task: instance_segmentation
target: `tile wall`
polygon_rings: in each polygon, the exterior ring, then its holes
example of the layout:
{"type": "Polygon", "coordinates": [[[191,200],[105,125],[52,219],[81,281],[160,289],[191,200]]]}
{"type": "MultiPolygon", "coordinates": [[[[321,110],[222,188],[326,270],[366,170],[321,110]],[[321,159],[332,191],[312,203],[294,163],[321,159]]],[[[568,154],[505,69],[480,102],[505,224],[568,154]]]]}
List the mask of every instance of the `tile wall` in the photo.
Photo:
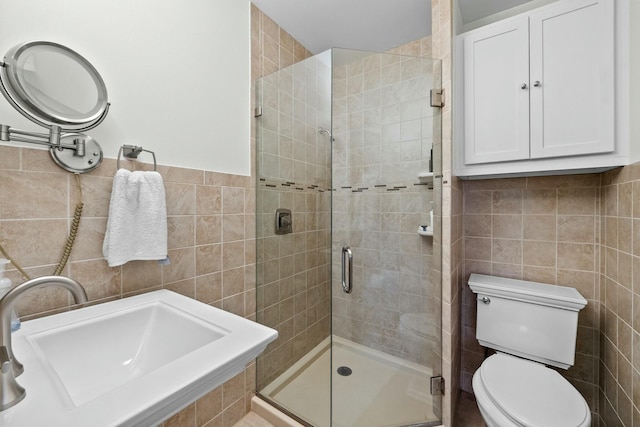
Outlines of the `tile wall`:
{"type": "Polygon", "coordinates": [[[257,317],[260,322],[278,330],[279,336],[258,359],[258,391],[270,383],[330,334],[330,241],[330,143],[328,135],[319,132],[318,128],[331,129],[330,69],[322,57],[313,56],[265,76],[257,82],[259,104],[262,108],[262,115],[257,119],[258,203],[257,247],[258,251],[257,317]],[[279,235],[275,233],[275,213],[278,208],[290,209],[293,226],[291,234],[279,235]]]}
{"type": "MultiPolygon", "coordinates": [[[[588,301],[588,306],[580,312],[575,366],[561,373],[584,395],[594,415],[593,425],[640,427],[640,257],[640,163],[602,174],[468,181],[464,182],[464,254],[465,280],[471,272],[509,277],[575,287],[588,301]]],[[[465,284],[462,311],[463,332],[461,388],[471,391],[471,376],[485,357],[484,349],[478,345],[475,336],[475,298],[465,284]]]]}
{"type": "Polygon", "coordinates": [[[600,346],[599,359],[599,414],[602,420],[601,426],[611,427],[615,426],[640,427],[640,164],[637,163],[602,175],[601,202],[599,207],[601,238],[599,270],[600,276],[599,308],[600,312],[599,327],[600,346]]]}
{"type": "Polygon", "coordinates": [[[463,324],[462,355],[462,389],[472,392],[471,377],[485,358],[484,348],[479,346],[475,337],[475,296],[465,284],[471,272],[576,287],[587,300],[589,304],[580,312],[575,366],[562,373],[583,395],[592,409],[597,408],[598,346],[598,288],[599,224],[600,176],[596,174],[466,181],[464,181],[464,274],[462,320],[463,324]]]}
{"type": "Polygon", "coordinates": [[[263,114],[256,120],[259,124],[258,175],[260,179],[282,183],[302,183],[327,188],[330,182],[330,166],[331,146],[326,133],[320,133],[318,129],[331,130],[331,71],[329,67],[330,57],[329,52],[300,61],[266,76],[259,80],[257,98],[263,114]]]}
{"type": "Polygon", "coordinates": [[[279,336],[258,359],[258,390],[269,384],[322,341],[329,336],[331,323],[330,288],[330,193],[297,185],[292,187],[287,186],[278,188],[259,187],[259,217],[262,221],[258,228],[258,270],[257,293],[258,297],[257,316],[259,322],[278,330],[279,336]],[[274,230],[274,213],[277,208],[286,208],[291,210],[293,221],[293,233],[284,235],[275,235],[274,230]]]}
{"type": "MultiPolygon", "coordinates": [[[[250,319],[255,319],[255,195],[250,177],[163,166],[158,168],[164,179],[167,197],[169,265],[163,266],[154,261],[136,261],[110,269],[102,257],[102,244],[107,219],[112,180],[116,170],[116,160],[106,158],[102,165],[89,174],[81,175],[83,214],[77,239],[69,262],[62,274],[74,278],[85,286],[90,302],[98,303],[164,288],[169,289],[250,319]]],[[[62,253],[75,207],[80,198],[73,175],[57,167],[50,159],[47,151],[37,149],[0,146],[0,242],[12,257],[33,277],[52,274],[62,253]]],[[[251,364],[247,370],[197,401],[165,422],[165,426],[200,426],[209,422],[230,425],[243,416],[247,410],[255,382],[255,364],[251,364]]],[[[17,310],[20,316],[28,319],[70,309],[71,301],[67,292],[56,288],[45,288],[27,293],[19,300],[17,310]]],[[[14,268],[6,274],[16,284],[25,281],[14,268]]],[[[126,161],[124,166],[132,170],[136,167],[145,168],[149,165],[126,161]]]]}
{"type": "MultiPolygon", "coordinates": [[[[462,182],[451,173],[452,160],[452,60],[453,20],[452,16],[453,0],[432,0],[432,39],[433,57],[442,60],[442,86],[444,90],[444,106],[442,110],[442,143],[441,148],[443,183],[442,190],[442,355],[442,372],[446,387],[442,408],[442,417],[444,426],[453,426],[457,423],[454,419],[459,393],[461,362],[461,325],[460,318],[461,292],[463,279],[462,268],[462,182]]],[[[434,144],[434,152],[439,147],[434,144]]]]}

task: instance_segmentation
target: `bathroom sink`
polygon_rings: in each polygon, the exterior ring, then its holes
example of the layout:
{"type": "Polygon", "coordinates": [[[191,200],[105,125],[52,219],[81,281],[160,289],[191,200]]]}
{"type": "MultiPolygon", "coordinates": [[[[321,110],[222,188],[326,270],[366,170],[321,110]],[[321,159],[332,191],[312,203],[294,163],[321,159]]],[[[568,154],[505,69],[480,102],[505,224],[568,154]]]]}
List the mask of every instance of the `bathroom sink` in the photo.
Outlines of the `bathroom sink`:
{"type": "Polygon", "coordinates": [[[251,321],[167,290],[162,290],[30,321],[24,322],[21,330],[13,334],[14,354],[24,364],[25,372],[16,379],[27,391],[27,397],[15,406],[0,413],[0,426],[49,425],[80,426],[147,426],[159,423],[188,404],[239,373],[277,337],[277,331],[251,321]]]}

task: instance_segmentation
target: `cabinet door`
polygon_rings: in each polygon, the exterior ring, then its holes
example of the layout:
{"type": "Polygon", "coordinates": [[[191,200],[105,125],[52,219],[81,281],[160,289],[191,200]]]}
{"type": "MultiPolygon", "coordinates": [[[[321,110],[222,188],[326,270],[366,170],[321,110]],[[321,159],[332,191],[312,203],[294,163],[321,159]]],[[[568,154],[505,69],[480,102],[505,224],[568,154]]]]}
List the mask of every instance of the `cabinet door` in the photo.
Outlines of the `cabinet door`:
{"type": "Polygon", "coordinates": [[[531,158],[541,158],[611,152],[614,147],[614,2],[610,0],[567,0],[530,14],[531,72],[531,158]]]}
{"type": "Polygon", "coordinates": [[[529,158],[529,75],[528,20],[526,16],[491,25],[470,34],[464,39],[464,47],[465,147],[464,164],[472,164],[525,159],[529,158]]]}

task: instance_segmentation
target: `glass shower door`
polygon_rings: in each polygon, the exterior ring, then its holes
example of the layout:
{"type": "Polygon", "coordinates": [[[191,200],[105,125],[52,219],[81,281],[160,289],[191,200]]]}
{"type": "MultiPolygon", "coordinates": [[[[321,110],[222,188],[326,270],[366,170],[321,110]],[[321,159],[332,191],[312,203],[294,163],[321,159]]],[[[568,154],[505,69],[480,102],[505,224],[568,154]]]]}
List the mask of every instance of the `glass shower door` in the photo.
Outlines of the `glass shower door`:
{"type": "Polygon", "coordinates": [[[366,427],[440,424],[440,397],[429,393],[431,378],[440,375],[441,353],[440,258],[437,254],[440,236],[439,217],[440,202],[439,197],[440,110],[430,106],[430,90],[440,88],[440,62],[431,59],[333,49],[332,114],[332,347],[331,426],[362,426],[366,427]]]}
{"type": "Polygon", "coordinates": [[[357,427],[436,425],[440,417],[440,397],[430,393],[430,380],[440,374],[441,353],[440,212],[441,203],[440,110],[429,105],[430,90],[440,88],[440,62],[435,60],[369,52],[333,49],[268,75],[257,81],[257,103],[263,114],[257,119],[256,290],[256,320],[278,330],[279,336],[257,360],[257,393],[272,404],[307,425],[318,427],[357,427]]]}

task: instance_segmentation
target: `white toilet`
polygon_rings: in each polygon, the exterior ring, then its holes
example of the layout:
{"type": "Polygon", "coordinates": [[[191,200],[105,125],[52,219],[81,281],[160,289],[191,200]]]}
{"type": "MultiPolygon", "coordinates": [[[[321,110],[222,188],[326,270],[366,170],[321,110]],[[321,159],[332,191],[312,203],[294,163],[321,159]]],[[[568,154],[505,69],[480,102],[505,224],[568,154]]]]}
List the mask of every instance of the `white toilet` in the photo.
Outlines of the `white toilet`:
{"type": "Polygon", "coordinates": [[[477,274],[471,274],[468,284],[477,297],[477,314],[476,337],[481,345],[495,349],[497,353],[487,358],[473,376],[472,384],[478,406],[488,427],[591,427],[591,413],[586,401],[574,387],[556,371],[544,365],[549,365],[566,369],[573,365],[576,339],[578,312],[588,303],[577,290],[571,288],[477,274]]]}

